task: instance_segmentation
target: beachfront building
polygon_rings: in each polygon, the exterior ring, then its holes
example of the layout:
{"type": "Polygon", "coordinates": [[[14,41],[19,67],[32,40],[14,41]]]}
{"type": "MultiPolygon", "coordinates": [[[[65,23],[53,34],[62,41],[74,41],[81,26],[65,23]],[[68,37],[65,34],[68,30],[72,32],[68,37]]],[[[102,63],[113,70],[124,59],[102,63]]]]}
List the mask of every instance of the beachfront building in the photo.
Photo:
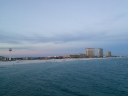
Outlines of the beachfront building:
{"type": "Polygon", "coordinates": [[[2,56],[1,56],[0,57],[0,61],[8,61],[10,59],[2,56]]]}
{"type": "Polygon", "coordinates": [[[74,58],[85,58],[85,54],[74,54],[70,55],[65,56],[67,57],[74,58]]]}
{"type": "Polygon", "coordinates": [[[93,48],[86,48],[86,57],[91,58],[93,58],[95,55],[95,49],[93,48]]]}
{"type": "Polygon", "coordinates": [[[107,50],[106,57],[111,57],[111,53],[112,52],[108,51],[107,50]]]}
{"type": "Polygon", "coordinates": [[[80,57],[76,54],[73,54],[69,56],[72,58],[78,58],[80,57]]]}
{"type": "Polygon", "coordinates": [[[71,58],[70,55],[66,55],[65,58],[71,58]]]}
{"type": "Polygon", "coordinates": [[[97,50],[98,54],[96,55],[100,58],[101,57],[103,57],[103,49],[102,48],[98,48],[97,50]]]}
{"type": "Polygon", "coordinates": [[[0,56],[0,61],[3,61],[5,58],[6,57],[0,56]]]}
{"type": "Polygon", "coordinates": [[[80,56],[78,57],[81,58],[85,58],[86,56],[86,54],[83,54],[81,53],[76,55],[80,56]]]}

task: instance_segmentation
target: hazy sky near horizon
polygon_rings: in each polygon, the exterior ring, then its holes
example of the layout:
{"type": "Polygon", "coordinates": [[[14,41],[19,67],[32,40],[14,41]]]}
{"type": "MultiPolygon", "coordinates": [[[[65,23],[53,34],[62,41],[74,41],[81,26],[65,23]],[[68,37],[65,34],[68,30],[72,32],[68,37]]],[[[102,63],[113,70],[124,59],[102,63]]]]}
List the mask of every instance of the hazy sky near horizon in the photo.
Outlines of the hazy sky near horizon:
{"type": "Polygon", "coordinates": [[[128,0],[0,0],[0,55],[5,56],[9,55],[8,49],[11,48],[13,49],[12,54],[14,56],[50,56],[63,55],[70,54],[85,53],[85,47],[102,48],[104,49],[104,55],[107,51],[111,51],[113,55],[128,55],[128,0]]]}

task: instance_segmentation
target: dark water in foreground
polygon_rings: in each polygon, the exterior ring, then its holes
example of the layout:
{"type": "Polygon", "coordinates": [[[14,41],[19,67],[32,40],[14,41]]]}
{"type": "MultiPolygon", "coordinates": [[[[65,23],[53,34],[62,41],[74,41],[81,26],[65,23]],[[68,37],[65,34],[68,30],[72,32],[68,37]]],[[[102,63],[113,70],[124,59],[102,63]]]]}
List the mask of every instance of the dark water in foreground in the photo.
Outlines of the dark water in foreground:
{"type": "Polygon", "coordinates": [[[51,62],[36,64],[18,65],[0,66],[0,96],[128,96],[128,58],[117,58],[113,59],[107,59],[87,60],[83,61],[83,60],[74,61],[66,62],[51,62]]]}

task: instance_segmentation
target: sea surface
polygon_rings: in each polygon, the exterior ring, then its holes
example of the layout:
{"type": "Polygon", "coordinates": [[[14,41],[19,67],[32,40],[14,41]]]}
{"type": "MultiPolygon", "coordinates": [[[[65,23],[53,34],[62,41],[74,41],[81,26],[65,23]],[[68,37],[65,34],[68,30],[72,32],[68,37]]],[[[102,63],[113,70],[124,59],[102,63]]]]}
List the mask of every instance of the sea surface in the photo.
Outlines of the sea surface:
{"type": "Polygon", "coordinates": [[[84,60],[80,60],[64,62],[48,62],[36,64],[26,64],[14,65],[0,66],[0,96],[128,96],[128,58],[110,58],[108,59],[104,59],[84,60]]]}

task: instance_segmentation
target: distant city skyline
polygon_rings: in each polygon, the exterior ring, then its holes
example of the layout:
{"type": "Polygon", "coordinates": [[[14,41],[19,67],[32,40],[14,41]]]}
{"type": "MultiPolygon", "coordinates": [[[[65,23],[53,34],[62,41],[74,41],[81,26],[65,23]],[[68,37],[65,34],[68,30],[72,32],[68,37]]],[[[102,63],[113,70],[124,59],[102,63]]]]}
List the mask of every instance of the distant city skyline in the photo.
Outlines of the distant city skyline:
{"type": "Polygon", "coordinates": [[[128,21],[128,8],[127,3],[128,5],[128,0],[71,0],[34,0],[1,0],[0,3],[0,56],[9,56],[8,48],[12,48],[12,57],[21,56],[50,56],[65,55],[70,54],[85,53],[85,47],[94,48],[103,48],[104,52],[105,56],[107,54],[105,52],[110,51],[112,52],[112,55],[128,55],[128,27],[127,29],[128,21]]]}

